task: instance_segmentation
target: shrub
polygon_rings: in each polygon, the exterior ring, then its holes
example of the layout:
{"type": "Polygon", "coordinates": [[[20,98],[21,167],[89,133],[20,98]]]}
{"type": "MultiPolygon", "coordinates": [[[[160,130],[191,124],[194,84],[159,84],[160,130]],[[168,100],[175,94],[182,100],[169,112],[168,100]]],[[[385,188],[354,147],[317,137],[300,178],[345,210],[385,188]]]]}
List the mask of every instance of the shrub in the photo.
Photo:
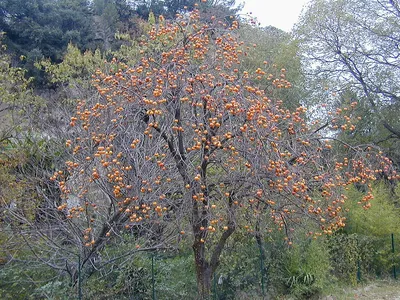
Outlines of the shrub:
{"type": "Polygon", "coordinates": [[[296,298],[299,299],[303,298],[308,299],[311,297],[319,295],[326,286],[328,285],[331,268],[328,249],[324,238],[315,240],[313,239],[305,239],[286,251],[285,258],[282,262],[284,267],[284,284],[285,292],[290,294],[296,298]]]}
{"type": "Polygon", "coordinates": [[[366,210],[358,203],[365,194],[362,190],[362,187],[352,187],[347,191],[347,195],[350,200],[346,202],[345,208],[348,210],[347,215],[347,224],[342,233],[334,236],[330,242],[330,247],[336,275],[340,277],[342,281],[347,282],[356,283],[356,276],[358,269],[363,278],[374,276],[384,276],[389,274],[392,269],[393,263],[399,263],[399,259],[398,255],[393,256],[391,248],[391,234],[394,234],[395,239],[400,239],[400,228],[399,209],[396,205],[399,199],[399,188],[392,189],[383,183],[374,186],[375,196],[371,203],[371,207],[366,210]]]}
{"type": "Polygon", "coordinates": [[[84,284],[84,294],[87,299],[133,299],[142,300],[151,299],[151,260],[144,254],[140,254],[123,262],[118,262],[114,265],[110,265],[107,270],[102,271],[106,274],[97,273],[86,282],[84,284]]]}
{"type": "Polygon", "coordinates": [[[364,273],[363,277],[372,271],[373,267],[374,254],[376,250],[376,238],[355,234],[338,234],[333,236],[329,240],[329,244],[330,256],[332,261],[333,273],[338,279],[344,283],[349,283],[354,286],[357,282],[359,277],[364,273]]]}

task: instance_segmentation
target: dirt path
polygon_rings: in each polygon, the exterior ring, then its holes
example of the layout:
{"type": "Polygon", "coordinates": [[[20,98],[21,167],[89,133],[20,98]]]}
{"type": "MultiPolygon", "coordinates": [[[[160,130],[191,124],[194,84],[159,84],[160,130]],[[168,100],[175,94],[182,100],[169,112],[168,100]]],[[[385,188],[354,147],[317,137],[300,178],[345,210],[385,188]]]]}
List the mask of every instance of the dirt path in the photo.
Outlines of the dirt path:
{"type": "Polygon", "coordinates": [[[400,280],[398,281],[379,281],[354,289],[346,289],[332,295],[324,297],[320,300],[341,300],[360,299],[383,300],[400,300],[400,280]]]}

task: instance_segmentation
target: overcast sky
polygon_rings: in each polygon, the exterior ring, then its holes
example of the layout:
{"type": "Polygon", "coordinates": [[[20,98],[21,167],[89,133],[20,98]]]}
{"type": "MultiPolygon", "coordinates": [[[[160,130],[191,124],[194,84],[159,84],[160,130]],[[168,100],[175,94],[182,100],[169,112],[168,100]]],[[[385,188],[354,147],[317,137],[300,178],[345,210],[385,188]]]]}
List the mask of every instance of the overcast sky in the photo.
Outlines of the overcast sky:
{"type": "Polygon", "coordinates": [[[236,1],[237,3],[244,2],[246,3],[242,12],[247,13],[252,12],[252,16],[256,16],[262,27],[270,25],[286,31],[291,31],[292,27],[297,20],[303,7],[309,0],[243,0],[241,1],[236,1]]]}

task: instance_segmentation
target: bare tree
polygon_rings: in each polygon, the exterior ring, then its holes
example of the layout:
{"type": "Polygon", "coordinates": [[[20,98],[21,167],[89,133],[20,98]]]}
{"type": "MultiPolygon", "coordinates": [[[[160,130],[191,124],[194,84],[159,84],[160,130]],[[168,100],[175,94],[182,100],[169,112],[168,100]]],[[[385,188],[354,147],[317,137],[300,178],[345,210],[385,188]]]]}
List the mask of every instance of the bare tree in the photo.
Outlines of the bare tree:
{"type": "Polygon", "coordinates": [[[388,152],[394,160],[398,161],[398,146],[400,135],[398,114],[400,102],[400,91],[398,83],[400,74],[399,56],[400,52],[399,44],[400,38],[398,30],[400,19],[398,2],[387,0],[344,1],[340,0],[317,0],[311,2],[298,23],[295,35],[299,40],[304,69],[307,74],[309,82],[314,82],[309,87],[312,94],[322,102],[328,102],[327,90],[335,95],[333,99],[341,97],[343,101],[359,100],[362,104],[363,124],[361,124],[359,134],[364,140],[369,138],[373,142],[386,145],[388,152]]]}

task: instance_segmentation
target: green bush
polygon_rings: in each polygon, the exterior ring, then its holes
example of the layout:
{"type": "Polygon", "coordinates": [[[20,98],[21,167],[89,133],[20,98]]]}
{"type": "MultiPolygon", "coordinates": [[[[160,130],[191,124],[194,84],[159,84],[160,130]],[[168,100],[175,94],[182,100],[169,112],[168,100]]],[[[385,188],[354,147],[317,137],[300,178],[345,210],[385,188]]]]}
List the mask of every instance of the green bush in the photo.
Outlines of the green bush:
{"type": "MultiPolygon", "coordinates": [[[[221,257],[221,263],[215,274],[215,289],[219,299],[234,299],[237,294],[241,291],[247,294],[251,292],[260,295],[261,293],[261,279],[260,250],[255,239],[248,235],[238,233],[229,241],[223,254],[221,257]]],[[[265,261],[263,266],[266,266],[267,261],[265,261]]]]}
{"type": "Polygon", "coordinates": [[[194,262],[192,252],[186,251],[177,255],[169,256],[164,255],[156,256],[154,261],[155,269],[155,287],[157,299],[195,299],[197,292],[196,275],[194,262]]]}
{"type": "Polygon", "coordinates": [[[374,263],[374,254],[376,250],[376,244],[377,240],[375,238],[356,234],[337,234],[329,238],[329,244],[330,256],[332,261],[333,273],[342,283],[349,283],[356,286],[358,279],[366,279],[365,277],[372,272],[374,263]]]}
{"type": "Polygon", "coordinates": [[[307,299],[319,295],[329,283],[330,273],[331,269],[329,253],[324,237],[316,240],[310,239],[305,239],[287,250],[282,263],[284,267],[284,292],[289,294],[298,299],[307,299]]]}
{"type": "Polygon", "coordinates": [[[380,183],[373,187],[374,193],[374,198],[371,202],[371,208],[365,209],[360,203],[364,194],[362,187],[352,187],[347,192],[348,200],[344,206],[347,211],[347,225],[341,233],[334,236],[330,242],[330,247],[336,274],[342,281],[355,284],[357,280],[357,269],[364,280],[369,277],[382,276],[386,276],[390,274],[393,264],[399,265],[400,259],[398,254],[393,255],[391,252],[391,235],[394,234],[395,242],[400,241],[400,211],[396,204],[399,202],[399,187],[396,189],[383,183],[380,183]]]}
{"type": "Polygon", "coordinates": [[[11,300],[24,299],[75,299],[76,295],[69,284],[68,279],[60,275],[49,267],[35,263],[21,263],[9,263],[0,267],[0,299],[13,299],[11,300]]]}
{"type": "Polygon", "coordinates": [[[151,299],[151,281],[151,262],[147,255],[141,253],[125,261],[118,261],[114,264],[109,266],[105,269],[95,274],[86,281],[83,282],[83,292],[86,299],[131,299],[142,300],[151,299]]]}
{"type": "Polygon", "coordinates": [[[383,183],[373,186],[374,197],[371,201],[371,207],[368,209],[364,209],[361,203],[362,197],[366,195],[361,188],[352,187],[347,192],[348,201],[346,202],[345,207],[348,211],[346,225],[344,231],[348,233],[358,233],[366,236],[381,237],[386,237],[392,234],[400,235],[400,209],[396,205],[400,200],[400,185],[394,192],[390,190],[391,187],[387,186],[383,183]]]}
{"type": "Polygon", "coordinates": [[[87,280],[84,284],[84,291],[85,299],[132,299],[141,300],[152,299],[153,295],[153,279],[154,281],[154,292],[157,299],[194,299],[197,294],[196,280],[193,259],[191,253],[187,252],[175,253],[137,253],[130,259],[123,261],[117,261],[112,265],[108,266],[107,269],[97,273],[87,280]]]}
{"type": "Polygon", "coordinates": [[[265,254],[263,260],[264,292],[271,297],[277,297],[284,294],[288,294],[296,298],[307,298],[320,294],[329,283],[329,278],[331,269],[327,244],[324,238],[315,240],[308,238],[299,230],[298,237],[293,246],[288,246],[284,239],[284,235],[280,232],[272,233],[262,240],[262,253],[256,240],[247,236],[236,236],[228,245],[217,273],[217,280],[222,284],[217,284],[218,299],[235,299],[239,299],[243,293],[252,294],[251,298],[262,297],[261,266],[261,253],[265,254]]]}

